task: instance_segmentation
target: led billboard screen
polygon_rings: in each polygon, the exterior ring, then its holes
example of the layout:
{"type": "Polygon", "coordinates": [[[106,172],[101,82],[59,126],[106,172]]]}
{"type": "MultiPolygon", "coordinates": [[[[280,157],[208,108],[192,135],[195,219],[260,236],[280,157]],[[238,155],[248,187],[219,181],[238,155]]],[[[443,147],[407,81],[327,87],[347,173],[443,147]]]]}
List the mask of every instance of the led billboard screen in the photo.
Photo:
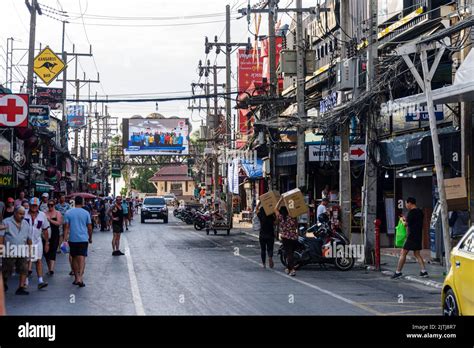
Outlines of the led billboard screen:
{"type": "Polygon", "coordinates": [[[124,120],[123,127],[124,137],[124,151],[125,155],[135,155],[139,156],[146,155],[189,155],[189,126],[188,119],[170,118],[172,119],[130,119],[124,120]]]}

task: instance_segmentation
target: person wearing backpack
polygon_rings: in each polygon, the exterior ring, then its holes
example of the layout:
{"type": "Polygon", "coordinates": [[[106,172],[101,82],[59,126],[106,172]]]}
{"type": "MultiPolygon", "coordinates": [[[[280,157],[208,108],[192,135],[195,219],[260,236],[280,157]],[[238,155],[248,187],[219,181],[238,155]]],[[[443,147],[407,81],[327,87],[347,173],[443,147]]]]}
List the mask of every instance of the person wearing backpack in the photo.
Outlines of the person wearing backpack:
{"type": "Polygon", "coordinates": [[[261,249],[261,253],[262,267],[266,269],[266,258],[268,255],[268,264],[270,268],[274,268],[273,255],[275,236],[274,226],[275,224],[275,215],[273,214],[267,216],[264,210],[259,201],[257,204],[254,216],[255,223],[254,226],[254,230],[258,228],[259,236],[259,241],[261,249]]]}

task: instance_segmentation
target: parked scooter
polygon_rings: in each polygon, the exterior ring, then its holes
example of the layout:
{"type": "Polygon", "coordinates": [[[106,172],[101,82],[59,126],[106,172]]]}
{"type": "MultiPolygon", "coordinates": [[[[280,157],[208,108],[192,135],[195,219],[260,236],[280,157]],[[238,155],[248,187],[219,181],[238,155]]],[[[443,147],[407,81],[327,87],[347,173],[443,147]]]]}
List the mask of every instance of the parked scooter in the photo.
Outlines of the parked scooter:
{"type": "Polygon", "coordinates": [[[194,228],[197,230],[201,230],[205,228],[207,224],[211,221],[211,216],[210,212],[206,211],[196,211],[194,215],[194,228]]]}
{"type": "MultiPolygon", "coordinates": [[[[299,230],[298,246],[294,252],[294,256],[295,268],[300,268],[306,265],[313,264],[317,264],[321,265],[328,264],[333,264],[339,271],[347,271],[353,268],[355,261],[354,249],[350,246],[350,242],[346,236],[338,229],[332,229],[327,215],[322,213],[318,219],[319,223],[306,230],[304,227],[299,230]],[[307,232],[313,233],[315,238],[306,237],[307,232]]],[[[282,264],[287,267],[286,253],[283,244],[278,251],[282,264]]]]}

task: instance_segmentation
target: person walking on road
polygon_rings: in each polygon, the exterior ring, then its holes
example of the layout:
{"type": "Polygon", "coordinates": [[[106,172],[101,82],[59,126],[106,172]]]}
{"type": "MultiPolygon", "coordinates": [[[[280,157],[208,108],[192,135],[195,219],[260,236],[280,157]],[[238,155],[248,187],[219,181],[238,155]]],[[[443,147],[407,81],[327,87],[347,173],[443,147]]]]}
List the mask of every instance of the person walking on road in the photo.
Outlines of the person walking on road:
{"type": "MultiPolygon", "coordinates": [[[[11,255],[11,257],[2,258],[2,276],[4,288],[4,292],[8,290],[7,280],[11,275],[14,267],[19,275],[19,286],[15,294],[18,295],[29,295],[29,292],[25,288],[28,271],[28,257],[31,252],[32,241],[28,222],[24,220],[25,210],[22,206],[16,206],[13,217],[5,219],[2,226],[0,226],[0,245],[5,245],[9,250],[12,246],[16,246],[19,251],[22,246],[24,251],[28,245],[28,250],[26,254],[11,255]]],[[[3,297],[3,290],[1,294],[3,297]]],[[[0,308],[2,305],[0,302],[0,308]]]]}
{"type": "Polygon", "coordinates": [[[49,195],[48,193],[43,193],[41,197],[41,202],[39,206],[39,210],[44,213],[46,213],[48,211],[48,207],[49,195]]]}
{"type": "Polygon", "coordinates": [[[53,199],[48,202],[48,211],[46,215],[51,228],[51,232],[50,245],[49,251],[45,254],[48,270],[48,275],[52,276],[54,273],[55,264],[57,251],[59,246],[60,234],[60,229],[63,224],[63,218],[61,213],[55,209],[55,203],[53,199]]]}
{"type": "Polygon", "coordinates": [[[76,195],[75,200],[75,208],[71,209],[65,214],[64,235],[64,239],[69,243],[70,253],[72,260],[72,267],[75,278],[73,285],[76,285],[80,287],[85,287],[84,280],[84,274],[86,257],[88,256],[88,247],[91,242],[92,244],[92,223],[90,214],[83,208],[84,201],[82,197],[76,195]]]}
{"type": "Polygon", "coordinates": [[[266,257],[268,254],[268,264],[270,268],[274,267],[273,257],[275,234],[274,226],[275,224],[275,215],[273,214],[267,216],[263,208],[259,202],[256,207],[257,215],[260,221],[261,226],[259,236],[259,241],[261,249],[261,256],[262,264],[263,268],[266,268],[266,257]]]}
{"type": "Polygon", "coordinates": [[[49,232],[50,224],[45,214],[39,210],[40,201],[39,198],[33,197],[30,201],[30,207],[24,218],[30,225],[30,232],[33,246],[36,248],[37,252],[32,256],[29,268],[29,276],[32,272],[32,266],[35,262],[38,281],[38,289],[42,289],[48,286],[48,283],[43,280],[43,253],[48,253],[49,249],[49,232]]]}
{"type": "MultiPolygon", "coordinates": [[[[61,216],[62,214],[62,219],[63,223],[60,227],[59,247],[60,246],[61,246],[63,242],[64,238],[64,218],[67,211],[71,209],[71,206],[66,202],[66,198],[64,194],[61,194],[58,202],[55,207],[56,211],[60,212],[61,216]]],[[[56,252],[61,253],[60,247],[56,252]]]]}
{"type": "Polygon", "coordinates": [[[20,206],[22,205],[24,200],[26,199],[25,194],[25,192],[24,191],[20,191],[18,198],[15,200],[14,205],[15,207],[20,206]]]}
{"type": "Polygon", "coordinates": [[[287,262],[287,269],[284,271],[291,276],[295,276],[296,274],[294,262],[294,251],[297,245],[298,236],[297,229],[298,224],[296,219],[289,216],[289,212],[285,206],[280,207],[282,202],[282,197],[279,201],[276,206],[281,208],[275,210],[275,212],[278,220],[279,230],[281,234],[282,243],[284,247],[285,251],[285,255],[287,262]]]}
{"type": "Polygon", "coordinates": [[[127,231],[128,231],[129,219],[128,221],[129,205],[127,202],[128,201],[122,201],[122,205],[123,219],[124,225],[127,231]]]}
{"type": "Polygon", "coordinates": [[[14,207],[15,209],[14,203],[14,199],[10,197],[7,200],[6,206],[3,217],[5,219],[13,216],[14,214],[14,207]]]}
{"type": "Polygon", "coordinates": [[[409,251],[413,251],[414,255],[418,262],[421,268],[420,277],[428,277],[423,258],[421,257],[420,250],[422,250],[422,240],[423,218],[423,211],[416,206],[416,199],[410,196],[406,201],[406,207],[409,211],[406,218],[402,218],[407,229],[408,235],[405,243],[401,251],[397,269],[395,273],[392,277],[392,279],[396,279],[402,277],[402,270],[406,261],[406,257],[409,251]]]}
{"type": "Polygon", "coordinates": [[[99,209],[100,227],[101,226],[100,230],[101,232],[105,232],[107,229],[107,222],[106,205],[104,200],[101,200],[100,204],[99,209]]]}
{"type": "Polygon", "coordinates": [[[112,228],[113,234],[112,245],[113,251],[111,255],[116,256],[126,255],[120,251],[120,243],[121,233],[123,233],[124,216],[122,206],[122,196],[117,196],[114,206],[110,209],[110,215],[112,222],[112,228]]]}

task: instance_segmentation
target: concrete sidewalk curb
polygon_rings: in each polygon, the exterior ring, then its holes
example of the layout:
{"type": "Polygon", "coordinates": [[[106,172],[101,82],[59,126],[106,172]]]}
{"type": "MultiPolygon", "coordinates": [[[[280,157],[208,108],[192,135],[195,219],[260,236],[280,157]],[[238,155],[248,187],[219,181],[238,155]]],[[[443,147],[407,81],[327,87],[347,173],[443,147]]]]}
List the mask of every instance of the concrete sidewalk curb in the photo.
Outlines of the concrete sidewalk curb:
{"type": "MultiPolygon", "coordinates": [[[[422,279],[412,276],[403,276],[400,278],[408,281],[420,284],[437,289],[442,289],[443,284],[432,280],[422,279]]],[[[381,268],[381,274],[392,277],[391,276],[395,273],[393,271],[381,268]]],[[[372,267],[369,267],[366,269],[371,270],[376,270],[372,267]]]]}

